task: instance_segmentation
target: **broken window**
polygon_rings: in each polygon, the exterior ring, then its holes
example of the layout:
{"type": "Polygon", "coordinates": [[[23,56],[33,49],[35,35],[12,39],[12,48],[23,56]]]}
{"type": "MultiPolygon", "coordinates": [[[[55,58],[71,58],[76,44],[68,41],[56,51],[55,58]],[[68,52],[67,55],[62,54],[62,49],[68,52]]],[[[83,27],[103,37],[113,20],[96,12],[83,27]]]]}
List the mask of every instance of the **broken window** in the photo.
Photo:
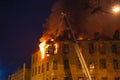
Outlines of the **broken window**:
{"type": "Polygon", "coordinates": [[[44,72],[44,64],[42,64],[42,72],[44,72]]]}

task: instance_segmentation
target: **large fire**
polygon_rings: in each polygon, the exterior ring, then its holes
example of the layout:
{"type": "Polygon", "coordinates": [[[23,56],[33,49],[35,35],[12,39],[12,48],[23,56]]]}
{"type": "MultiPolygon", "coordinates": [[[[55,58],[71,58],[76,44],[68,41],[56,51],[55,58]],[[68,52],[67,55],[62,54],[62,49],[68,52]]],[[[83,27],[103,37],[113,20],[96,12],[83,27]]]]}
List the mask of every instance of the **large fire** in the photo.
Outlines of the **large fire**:
{"type": "MultiPolygon", "coordinates": [[[[58,51],[58,44],[56,43],[47,44],[47,41],[45,40],[39,44],[40,51],[42,56],[42,59],[44,59],[45,58],[45,56],[50,56],[50,54],[57,54],[58,51]],[[54,45],[53,47],[52,45],[54,45]],[[51,47],[51,48],[50,48],[51,47]],[[51,50],[50,49],[51,49],[51,50]],[[53,52],[52,51],[53,51],[53,52]],[[51,52],[52,52],[52,53],[51,52]]],[[[53,41],[53,39],[50,40],[53,41]]]]}

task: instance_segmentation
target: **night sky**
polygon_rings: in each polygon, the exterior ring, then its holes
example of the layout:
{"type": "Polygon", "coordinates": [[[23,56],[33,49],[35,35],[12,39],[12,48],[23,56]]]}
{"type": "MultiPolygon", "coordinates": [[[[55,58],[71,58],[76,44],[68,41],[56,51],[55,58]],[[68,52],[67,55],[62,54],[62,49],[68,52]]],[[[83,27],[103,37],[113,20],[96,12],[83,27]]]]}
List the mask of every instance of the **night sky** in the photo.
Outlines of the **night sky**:
{"type": "Polygon", "coordinates": [[[43,29],[43,25],[46,21],[46,19],[49,15],[51,11],[51,6],[53,5],[54,1],[52,0],[4,0],[0,1],[0,80],[7,80],[8,75],[16,71],[19,66],[23,66],[22,65],[25,61],[29,67],[30,66],[30,62],[31,54],[38,48],[39,40],[39,39],[42,34],[43,29]]]}

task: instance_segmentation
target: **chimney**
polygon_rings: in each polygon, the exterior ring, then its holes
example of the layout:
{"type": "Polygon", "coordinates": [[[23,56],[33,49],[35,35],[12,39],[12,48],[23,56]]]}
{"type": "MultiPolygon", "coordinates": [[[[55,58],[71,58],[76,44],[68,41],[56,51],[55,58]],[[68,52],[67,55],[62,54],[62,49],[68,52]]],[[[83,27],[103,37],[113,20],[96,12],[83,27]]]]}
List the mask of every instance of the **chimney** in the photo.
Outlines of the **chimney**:
{"type": "Polygon", "coordinates": [[[119,40],[120,38],[120,33],[118,29],[114,32],[113,37],[114,40],[119,40]]]}
{"type": "Polygon", "coordinates": [[[95,32],[94,35],[94,40],[99,40],[99,36],[100,38],[99,33],[100,32],[95,32]]]}

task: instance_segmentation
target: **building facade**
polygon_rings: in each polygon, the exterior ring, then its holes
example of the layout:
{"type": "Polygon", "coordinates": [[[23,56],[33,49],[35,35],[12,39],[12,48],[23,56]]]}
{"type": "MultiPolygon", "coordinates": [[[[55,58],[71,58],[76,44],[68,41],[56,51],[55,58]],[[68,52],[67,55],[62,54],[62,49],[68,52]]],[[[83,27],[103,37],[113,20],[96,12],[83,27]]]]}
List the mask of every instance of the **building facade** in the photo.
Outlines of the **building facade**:
{"type": "Polygon", "coordinates": [[[30,74],[30,69],[26,68],[25,64],[23,64],[23,67],[14,73],[10,75],[9,76],[8,80],[30,80],[30,76],[31,72],[30,74]]]}
{"type": "MultiPolygon", "coordinates": [[[[31,80],[85,80],[85,76],[82,69],[81,64],[76,54],[76,52],[73,45],[73,42],[69,40],[61,40],[60,42],[59,40],[59,45],[58,50],[56,54],[50,53],[53,52],[48,49],[47,51],[46,49],[46,54],[44,59],[41,58],[41,54],[39,50],[35,53],[32,55],[31,68],[31,80]],[[49,56],[46,55],[49,54],[49,56]]],[[[78,42],[79,46],[86,63],[88,68],[90,72],[91,78],[92,76],[92,80],[120,80],[120,40],[81,40],[79,41],[78,42]]]]}

